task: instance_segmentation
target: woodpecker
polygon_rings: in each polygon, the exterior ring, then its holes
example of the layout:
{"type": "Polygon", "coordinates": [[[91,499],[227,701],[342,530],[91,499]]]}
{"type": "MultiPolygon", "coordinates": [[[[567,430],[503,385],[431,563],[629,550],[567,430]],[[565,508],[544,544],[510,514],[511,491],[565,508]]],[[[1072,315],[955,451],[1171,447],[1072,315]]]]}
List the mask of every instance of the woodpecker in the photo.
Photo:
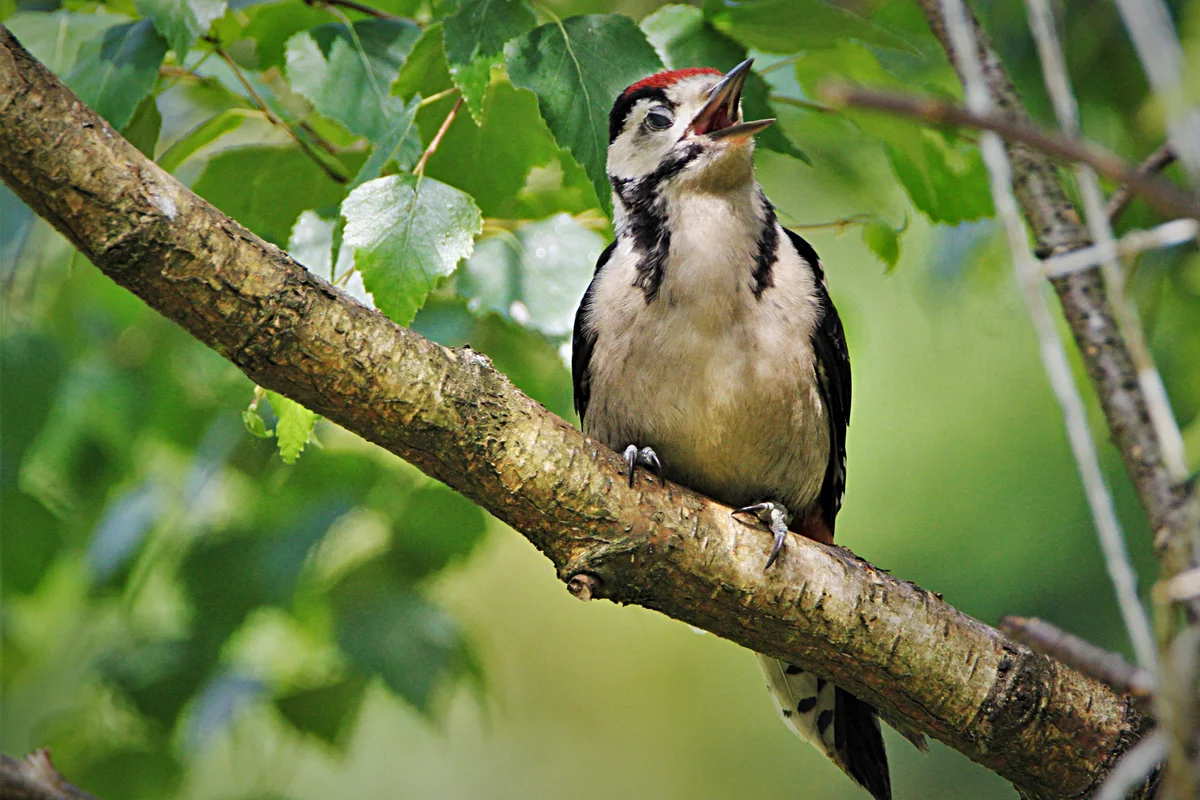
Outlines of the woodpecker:
{"type": "MultiPolygon", "coordinates": [[[[851,373],[843,327],[827,289],[822,263],[809,242],[781,226],[754,173],[752,137],[775,120],[742,121],[740,99],[752,59],[725,74],[707,67],[658,73],[632,84],[617,98],[610,113],[607,169],[613,191],[615,241],[603,252],[576,316],[572,342],[573,399],[585,433],[624,455],[631,486],[639,465],[733,507],[745,523],[757,516],[774,534],[767,568],[778,558],[789,530],[830,545],[845,486],[845,445],[851,398],[851,373]]],[[[758,655],[768,686],[786,725],[821,751],[877,800],[891,798],[889,770],[877,712],[872,706],[797,665],[758,655]]]]}

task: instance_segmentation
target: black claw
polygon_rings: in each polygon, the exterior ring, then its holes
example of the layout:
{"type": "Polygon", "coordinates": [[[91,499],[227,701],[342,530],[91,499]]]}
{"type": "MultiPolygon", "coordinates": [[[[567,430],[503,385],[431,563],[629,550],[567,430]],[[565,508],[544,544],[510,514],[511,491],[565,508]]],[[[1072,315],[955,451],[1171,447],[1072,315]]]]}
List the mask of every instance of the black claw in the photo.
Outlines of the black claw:
{"type": "Polygon", "coordinates": [[[736,515],[743,513],[752,514],[768,526],[774,537],[771,551],[764,570],[769,569],[776,561],[784,545],[791,516],[787,509],[778,503],[768,501],[737,509],[732,513],[736,515]]]}
{"type": "Polygon", "coordinates": [[[764,570],[770,569],[775,562],[782,549],[786,539],[786,527],[782,530],[774,532],[774,539],[773,546],[764,570]]]}
{"type": "Polygon", "coordinates": [[[630,489],[634,486],[635,472],[635,466],[642,466],[656,475],[661,474],[661,463],[654,450],[649,447],[643,447],[639,449],[636,445],[630,444],[624,451],[623,456],[626,463],[630,489]]]}

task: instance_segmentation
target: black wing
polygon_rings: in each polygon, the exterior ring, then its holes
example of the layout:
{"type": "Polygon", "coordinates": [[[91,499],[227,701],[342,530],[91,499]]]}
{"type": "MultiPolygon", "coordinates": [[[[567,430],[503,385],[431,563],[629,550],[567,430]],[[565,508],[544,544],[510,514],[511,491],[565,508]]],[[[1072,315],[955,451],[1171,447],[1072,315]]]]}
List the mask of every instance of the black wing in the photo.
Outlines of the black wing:
{"type": "Polygon", "coordinates": [[[831,444],[829,461],[819,498],[821,509],[831,533],[834,529],[834,521],[840,508],[846,480],[846,431],[849,421],[851,402],[851,374],[848,350],[841,321],[829,295],[817,253],[808,242],[794,232],[785,229],[792,244],[813,269],[816,279],[817,300],[821,315],[812,339],[815,354],[818,384],[827,408],[831,444]]]}
{"type": "MultiPolygon", "coordinates": [[[[597,336],[596,331],[585,323],[585,317],[593,299],[594,278],[583,296],[575,318],[572,339],[572,370],[574,405],[582,426],[590,396],[590,362],[597,336]]],[[[609,259],[616,246],[615,240],[602,252],[596,264],[595,275],[598,275],[609,259]]]]}

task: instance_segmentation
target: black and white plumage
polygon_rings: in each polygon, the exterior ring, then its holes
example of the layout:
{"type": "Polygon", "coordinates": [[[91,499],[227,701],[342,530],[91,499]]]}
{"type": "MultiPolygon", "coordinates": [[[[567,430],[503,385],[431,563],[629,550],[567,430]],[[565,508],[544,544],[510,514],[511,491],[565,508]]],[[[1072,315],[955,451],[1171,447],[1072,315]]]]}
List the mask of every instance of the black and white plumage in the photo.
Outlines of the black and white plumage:
{"type": "MultiPolygon", "coordinates": [[[[615,240],[603,253],[576,317],[573,340],[574,399],[585,433],[627,456],[632,481],[635,464],[655,467],[663,476],[736,508],[752,507],[775,524],[777,554],[788,524],[793,531],[830,544],[845,485],[845,437],[852,397],[849,359],[841,322],[830,298],[818,255],[803,238],[783,228],[753,174],[753,135],[772,121],[741,122],[739,100],[749,61],[725,75],[705,68],[658,74],[633,85],[617,99],[610,116],[609,173],[613,188],[615,240]]],[[[891,797],[888,767],[877,715],[869,705],[795,665],[758,656],[786,725],[825,753],[878,800],[891,797]]]]}

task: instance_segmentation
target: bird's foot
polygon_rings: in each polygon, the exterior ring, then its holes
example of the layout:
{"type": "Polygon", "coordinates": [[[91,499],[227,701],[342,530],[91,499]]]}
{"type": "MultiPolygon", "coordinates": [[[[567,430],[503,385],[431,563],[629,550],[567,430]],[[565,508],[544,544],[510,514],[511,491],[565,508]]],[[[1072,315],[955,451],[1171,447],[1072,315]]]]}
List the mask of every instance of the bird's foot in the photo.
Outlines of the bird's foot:
{"type": "Polygon", "coordinates": [[[629,444],[625,450],[623,456],[627,466],[629,485],[632,489],[634,484],[635,466],[641,466],[647,469],[657,476],[661,474],[661,464],[654,450],[649,447],[638,448],[636,444],[629,444]]]}
{"type": "Polygon", "coordinates": [[[767,525],[774,536],[773,545],[768,560],[764,569],[769,569],[775,562],[784,544],[792,515],[782,504],[770,501],[766,501],[737,509],[731,513],[735,515],[744,514],[752,515],[767,525]]]}

